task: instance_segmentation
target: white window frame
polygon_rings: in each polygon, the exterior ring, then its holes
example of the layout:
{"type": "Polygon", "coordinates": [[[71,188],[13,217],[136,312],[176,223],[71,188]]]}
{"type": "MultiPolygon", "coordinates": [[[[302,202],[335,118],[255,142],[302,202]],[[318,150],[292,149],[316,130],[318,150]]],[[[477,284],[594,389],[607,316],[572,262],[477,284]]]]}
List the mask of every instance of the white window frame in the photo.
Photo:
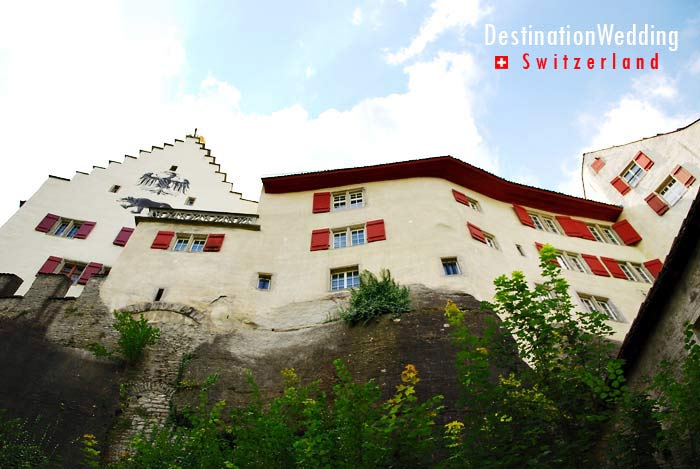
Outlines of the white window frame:
{"type": "Polygon", "coordinates": [[[331,269],[330,274],[330,291],[340,291],[345,290],[359,286],[359,266],[344,267],[343,268],[331,269]],[[338,280],[338,282],[334,281],[338,280]]]}
{"type": "Polygon", "coordinates": [[[625,169],[620,176],[620,177],[628,186],[632,188],[637,186],[642,177],[646,174],[646,171],[638,164],[633,160],[625,169]]]}
{"type": "Polygon", "coordinates": [[[617,263],[619,267],[623,272],[629,281],[637,281],[637,278],[631,266],[624,262],[617,262],[617,263]]]}
{"type": "Polygon", "coordinates": [[[596,240],[596,241],[601,242],[606,242],[601,233],[598,226],[594,225],[587,225],[587,226],[596,240]]]}
{"type": "Polygon", "coordinates": [[[683,196],[687,190],[684,184],[683,184],[672,176],[669,176],[657,190],[657,194],[666,202],[669,207],[675,205],[683,196]]]}
{"type": "Polygon", "coordinates": [[[611,321],[621,322],[623,321],[622,316],[608,298],[598,297],[591,295],[577,293],[580,301],[586,311],[590,313],[594,311],[597,311],[605,313],[611,321]]]}
{"type": "Polygon", "coordinates": [[[573,270],[569,263],[569,260],[566,254],[566,253],[561,252],[557,252],[556,257],[556,259],[562,269],[569,270],[573,270]]]}
{"type": "Polygon", "coordinates": [[[568,253],[564,253],[568,262],[570,266],[573,266],[572,271],[577,271],[581,273],[588,273],[584,263],[581,258],[579,254],[572,253],[566,252],[568,253]]]}
{"type": "Polygon", "coordinates": [[[350,209],[361,208],[366,205],[365,199],[364,188],[352,189],[336,192],[331,194],[331,207],[332,211],[340,211],[350,209]]]}
{"type": "Polygon", "coordinates": [[[450,276],[461,275],[462,272],[457,257],[444,257],[446,258],[441,258],[441,262],[443,270],[443,274],[446,276],[450,276]]]}
{"type": "Polygon", "coordinates": [[[631,263],[627,264],[632,268],[635,273],[638,280],[645,283],[653,283],[653,278],[646,268],[641,264],[631,263]]]}
{"type": "Polygon", "coordinates": [[[541,231],[546,231],[542,222],[539,215],[531,213],[528,213],[535,226],[535,228],[541,231]]]}
{"type": "Polygon", "coordinates": [[[608,241],[609,244],[620,245],[622,244],[617,235],[611,227],[607,226],[605,227],[601,227],[603,233],[608,241]]]}
{"type": "Polygon", "coordinates": [[[208,239],[208,235],[204,234],[182,233],[175,233],[175,241],[171,250],[177,252],[192,252],[194,253],[203,252],[206,241],[208,239]],[[178,249],[181,245],[182,248],[178,249]],[[184,247],[182,243],[185,243],[184,247]]]}
{"type": "Polygon", "coordinates": [[[550,217],[545,216],[541,216],[541,218],[544,223],[545,231],[547,231],[556,234],[561,234],[561,232],[558,227],[554,219],[550,217]]]}
{"type": "MultiPolygon", "coordinates": [[[[332,243],[333,249],[339,249],[366,244],[367,242],[366,225],[355,225],[332,230],[332,243]],[[361,238],[358,242],[352,235],[356,233],[361,233],[361,238]],[[336,241],[341,239],[345,241],[342,243],[336,241]]],[[[356,238],[360,238],[359,234],[356,238]]]]}
{"type": "Polygon", "coordinates": [[[482,232],[484,236],[486,243],[490,248],[498,250],[499,248],[494,236],[488,233],[482,232]]]}

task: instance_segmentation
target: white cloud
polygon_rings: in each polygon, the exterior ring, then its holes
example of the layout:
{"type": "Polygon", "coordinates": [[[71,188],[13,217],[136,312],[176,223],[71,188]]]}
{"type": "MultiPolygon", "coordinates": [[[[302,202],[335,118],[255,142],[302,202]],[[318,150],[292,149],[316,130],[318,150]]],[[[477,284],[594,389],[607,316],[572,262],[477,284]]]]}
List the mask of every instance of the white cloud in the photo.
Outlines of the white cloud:
{"type": "Polygon", "coordinates": [[[345,111],[329,109],[313,117],[299,104],[261,115],[242,111],[245,98],[233,83],[209,75],[194,92],[184,93],[179,86],[187,68],[183,36],[166,17],[143,28],[127,27],[119,9],[88,1],[81,5],[56,5],[39,17],[22,4],[10,15],[14,20],[0,20],[0,55],[7,58],[6,70],[0,72],[8,80],[0,85],[0,124],[4,136],[0,158],[0,222],[14,212],[18,199],[27,199],[50,174],[71,178],[75,170],[90,171],[93,165],[105,166],[108,160],[120,160],[123,154],[137,155],[138,150],[182,138],[197,126],[235,187],[248,198],[258,199],[261,176],[315,169],[326,169],[449,154],[462,158],[488,170],[497,171],[497,164],[481,137],[473,116],[473,91],[480,80],[471,54],[441,53],[432,60],[405,67],[407,91],[364,100],[345,111]]]}
{"type": "Polygon", "coordinates": [[[357,26],[361,24],[363,20],[362,10],[360,7],[356,7],[353,13],[352,20],[352,24],[357,26]]]}
{"type": "Polygon", "coordinates": [[[688,67],[691,74],[694,75],[700,74],[700,55],[697,55],[692,61],[689,65],[688,67]]]}
{"type": "Polygon", "coordinates": [[[667,75],[656,72],[652,73],[649,73],[638,78],[633,81],[633,88],[639,96],[651,97],[672,100],[676,98],[678,94],[678,92],[675,81],[668,77],[667,75]]]}
{"type": "MultiPolygon", "coordinates": [[[[581,173],[581,158],[583,153],[626,143],[676,129],[691,122],[692,116],[668,113],[650,98],[659,97],[665,98],[677,96],[677,90],[672,82],[662,79],[661,80],[639,81],[633,83],[633,91],[623,96],[606,111],[602,117],[587,115],[581,115],[577,123],[591,136],[585,147],[579,150],[573,158],[564,162],[562,169],[567,176],[557,188],[559,191],[578,196],[582,196],[581,173]]],[[[590,197],[596,194],[586,194],[590,197]]]]}
{"type": "Polygon", "coordinates": [[[449,29],[456,28],[463,29],[469,26],[475,26],[479,20],[490,11],[486,8],[482,8],[479,0],[437,0],[431,4],[432,15],[423,22],[418,33],[412,40],[409,46],[401,49],[397,52],[388,54],[387,61],[392,64],[399,64],[421,53],[427,45],[433,42],[444,32],[449,29]]]}

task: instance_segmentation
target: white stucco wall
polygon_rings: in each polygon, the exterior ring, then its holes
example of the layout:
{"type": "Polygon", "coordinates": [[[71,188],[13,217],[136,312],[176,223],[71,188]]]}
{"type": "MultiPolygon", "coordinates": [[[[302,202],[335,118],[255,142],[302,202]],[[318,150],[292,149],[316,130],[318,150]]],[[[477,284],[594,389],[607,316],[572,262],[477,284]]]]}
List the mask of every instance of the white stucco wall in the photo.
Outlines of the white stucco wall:
{"type": "Polygon", "coordinates": [[[660,217],[644,200],[650,193],[655,192],[676,166],[680,164],[696,178],[700,180],[700,122],[695,122],[684,129],[614,147],[586,153],[583,158],[583,176],[586,192],[589,197],[624,206],[623,218],[627,218],[644,239],[637,245],[648,259],[664,259],[700,187],[700,181],[694,182],[679,201],[660,217]],[[623,196],[609,183],[623,171],[640,150],[655,162],[636,187],[623,196]],[[597,175],[590,166],[597,156],[606,163],[597,175]]]}
{"type": "MultiPolygon", "coordinates": [[[[490,299],[494,293],[493,278],[517,269],[524,271],[532,283],[540,280],[536,242],[551,244],[558,249],[640,263],[648,259],[638,248],[608,244],[539,231],[521,224],[511,206],[438,178],[414,178],[323,189],[333,192],[345,189],[364,188],[366,205],[361,208],[318,214],[312,214],[313,191],[279,194],[262,194],[259,208],[261,232],[230,228],[174,225],[162,221],[141,223],[105,283],[101,295],[112,309],[152,300],[158,287],[167,288],[163,301],[188,304],[213,313],[221,327],[234,327],[233,321],[250,321],[264,327],[301,325],[326,320],[329,308],[319,308],[311,316],[295,317],[300,311],[287,305],[330,297],[330,269],[353,265],[376,273],[387,267],[401,284],[421,283],[429,287],[466,291],[481,299],[490,299]],[[310,251],[311,232],[315,229],[351,226],[377,219],[385,220],[386,240],[347,248],[310,251]],[[149,249],[158,230],[191,232],[226,233],[226,240],[221,253],[184,253],[149,249]],[[466,226],[467,220],[495,237],[500,249],[493,249],[471,237],[466,226]],[[482,212],[477,212],[455,201],[452,194],[453,187],[481,203],[482,212]],[[442,257],[458,257],[462,275],[445,276],[441,262],[442,257]],[[257,291],[257,272],[272,273],[272,290],[257,291]],[[520,244],[526,252],[525,258],[518,253],[515,244],[520,244]]],[[[572,286],[571,291],[609,298],[624,318],[621,322],[612,322],[618,341],[625,334],[650,284],[568,271],[563,273],[572,286]]]]}
{"type": "MultiPolygon", "coordinates": [[[[124,209],[118,199],[129,196],[170,204],[174,208],[185,208],[186,197],[196,197],[194,209],[217,211],[252,213],[257,212],[257,202],[243,200],[239,194],[230,192],[231,185],[223,182],[224,174],[216,172],[218,167],[196,138],[189,137],[182,141],[177,141],[172,145],[141,152],[138,158],[126,157],[122,163],[111,162],[106,169],[96,168],[89,174],[78,173],[69,181],[51,176],[40,188],[0,229],[0,271],[14,273],[23,278],[24,282],[18,293],[23,294],[29,287],[35,275],[49,255],[84,263],[98,262],[111,267],[123,249],[112,244],[121,227],[134,227],[134,208],[124,209]],[[35,227],[48,212],[70,219],[97,222],[87,239],[68,239],[35,231],[35,227]],[[164,173],[175,164],[178,177],[189,181],[189,189],[186,194],[179,192],[156,194],[138,183],[144,173],[164,173]],[[108,192],[113,185],[121,185],[118,193],[108,192]]],[[[74,286],[68,294],[79,294],[82,286],[74,286]]]]}

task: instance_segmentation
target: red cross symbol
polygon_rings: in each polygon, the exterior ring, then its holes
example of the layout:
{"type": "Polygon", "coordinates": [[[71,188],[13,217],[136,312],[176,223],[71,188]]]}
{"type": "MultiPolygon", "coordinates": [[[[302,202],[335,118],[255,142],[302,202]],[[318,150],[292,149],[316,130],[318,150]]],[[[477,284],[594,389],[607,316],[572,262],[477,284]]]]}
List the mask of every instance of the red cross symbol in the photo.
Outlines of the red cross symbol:
{"type": "Polygon", "coordinates": [[[508,56],[495,56],[495,69],[508,69],[508,56]]]}

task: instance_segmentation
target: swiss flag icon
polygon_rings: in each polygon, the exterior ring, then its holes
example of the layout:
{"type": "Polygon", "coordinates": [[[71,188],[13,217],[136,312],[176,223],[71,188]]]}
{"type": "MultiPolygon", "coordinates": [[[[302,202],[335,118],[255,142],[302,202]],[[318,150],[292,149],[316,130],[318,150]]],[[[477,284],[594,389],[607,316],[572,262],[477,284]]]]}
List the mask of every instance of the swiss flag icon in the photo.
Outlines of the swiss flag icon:
{"type": "Polygon", "coordinates": [[[495,56],[495,69],[508,69],[508,61],[509,57],[507,56],[495,56]]]}

